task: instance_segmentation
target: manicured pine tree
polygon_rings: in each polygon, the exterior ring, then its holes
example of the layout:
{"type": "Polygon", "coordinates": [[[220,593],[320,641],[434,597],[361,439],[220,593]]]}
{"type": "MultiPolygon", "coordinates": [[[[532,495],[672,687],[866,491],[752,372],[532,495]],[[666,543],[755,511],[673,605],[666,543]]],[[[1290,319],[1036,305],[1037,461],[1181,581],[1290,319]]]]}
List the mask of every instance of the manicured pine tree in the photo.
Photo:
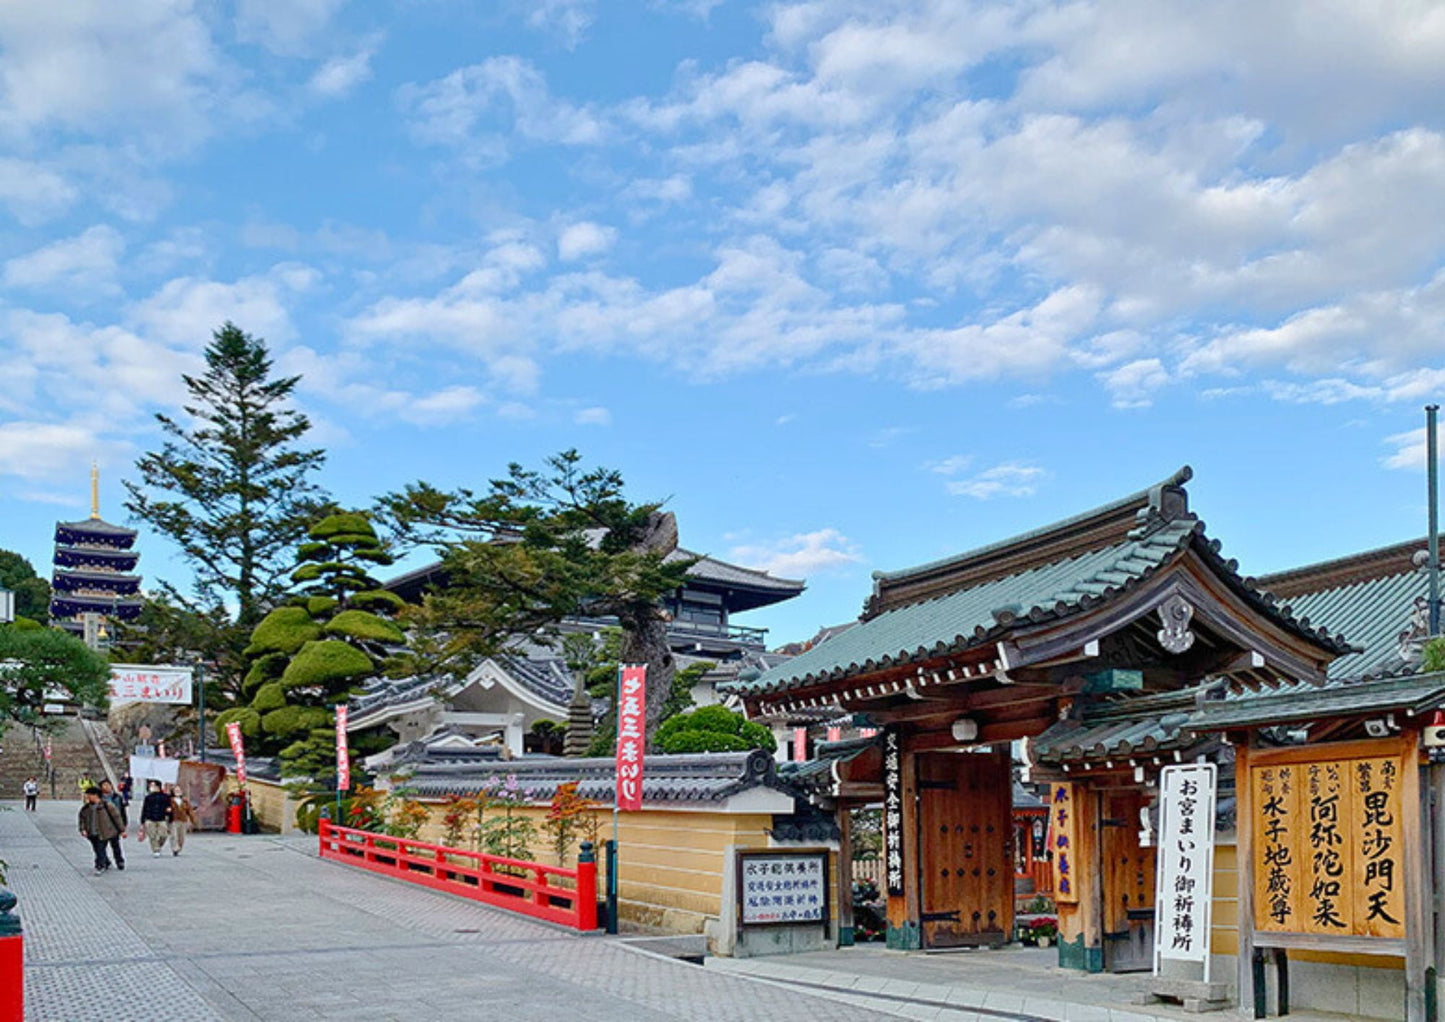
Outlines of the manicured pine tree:
{"type": "Polygon", "coordinates": [[[255,628],[245,652],[251,663],[242,686],[250,704],[224,712],[217,720],[218,737],[230,720],[240,721],[243,733],[257,741],[260,751],[279,753],[286,776],[307,776],[320,783],[334,778],[334,708],[360,690],[361,683],[381,672],[392,651],[406,642],[404,634],[390,618],[404,605],[398,597],[381,589],[370,568],[394,562],[364,513],[336,513],[323,518],[308,529],[308,539],[297,548],[298,565],[290,575],[298,590],[287,602],[268,613],[255,628]]]}

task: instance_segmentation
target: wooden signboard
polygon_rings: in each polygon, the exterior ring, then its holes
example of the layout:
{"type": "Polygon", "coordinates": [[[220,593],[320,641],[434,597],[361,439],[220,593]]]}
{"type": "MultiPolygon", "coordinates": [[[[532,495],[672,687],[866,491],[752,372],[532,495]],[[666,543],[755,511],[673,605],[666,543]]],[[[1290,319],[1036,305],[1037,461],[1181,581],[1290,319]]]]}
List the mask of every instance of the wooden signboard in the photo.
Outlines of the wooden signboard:
{"type": "Polygon", "coordinates": [[[1055,783],[1050,787],[1050,819],[1049,846],[1053,859],[1054,883],[1054,901],[1064,903],[1077,903],[1079,899],[1077,882],[1079,837],[1076,808],[1080,795],[1080,786],[1069,783],[1055,783]]]}
{"type": "Polygon", "coordinates": [[[739,921],[743,926],[758,926],[815,923],[827,925],[829,914],[828,853],[822,849],[790,850],[746,850],[737,852],[738,901],[739,921]]]}
{"type": "Polygon", "coordinates": [[[1402,765],[1399,755],[1315,760],[1250,766],[1254,836],[1254,924],[1257,931],[1390,938],[1405,937],[1402,765]]]}

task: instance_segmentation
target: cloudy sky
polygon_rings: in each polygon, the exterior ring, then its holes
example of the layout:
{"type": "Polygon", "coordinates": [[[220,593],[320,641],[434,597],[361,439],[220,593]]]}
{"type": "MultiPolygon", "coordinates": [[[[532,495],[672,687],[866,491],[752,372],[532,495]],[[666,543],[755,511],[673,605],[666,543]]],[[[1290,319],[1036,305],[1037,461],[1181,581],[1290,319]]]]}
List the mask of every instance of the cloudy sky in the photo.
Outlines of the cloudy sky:
{"type": "MultiPolygon", "coordinates": [[[[53,521],[85,514],[90,459],[101,461],[108,518],[121,519],[118,480],[156,439],[152,414],[177,408],[179,378],[225,318],[270,341],[330,453],[324,484],[356,505],[414,478],[471,484],[569,445],[626,474],[638,497],[670,497],[686,546],[810,581],[806,597],[755,618],[783,642],[857,613],[873,571],[925,561],[1090,507],[1193,464],[1193,504],[1247,572],[1261,572],[1403,538],[1424,529],[1422,405],[1445,391],[1445,7],[1426,2],[777,2],[698,0],[352,0],[73,0],[0,5],[0,543],[46,563],[53,521]]],[[[183,577],[160,540],[144,541],[150,576],[183,577]]]]}

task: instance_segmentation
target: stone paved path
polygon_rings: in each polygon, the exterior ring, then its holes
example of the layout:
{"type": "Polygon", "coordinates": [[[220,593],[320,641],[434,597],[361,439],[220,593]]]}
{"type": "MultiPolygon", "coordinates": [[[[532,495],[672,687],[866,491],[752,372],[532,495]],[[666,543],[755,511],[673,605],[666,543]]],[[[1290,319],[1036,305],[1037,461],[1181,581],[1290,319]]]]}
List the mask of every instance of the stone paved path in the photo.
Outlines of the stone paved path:
{"type": "Polygon", "coordinates": [[[317,859],[308,840],[204,834],[191,837],[182,856],[156,859],[131,834],[126,872],[91,876],[89,845],[75,833],[76,804],[51,803],[32,816],[10,802],[13,811],[0,812],[0,856],[8,860],[26,935],[27,1019],[71,1022],[136,1020],[378,1019],[635,1020],[752,1020],[783,1016],[830,1022],[878,1018],[877,1011],[638,953],[616,939],[578,935],[485,907],[317,859]]]}

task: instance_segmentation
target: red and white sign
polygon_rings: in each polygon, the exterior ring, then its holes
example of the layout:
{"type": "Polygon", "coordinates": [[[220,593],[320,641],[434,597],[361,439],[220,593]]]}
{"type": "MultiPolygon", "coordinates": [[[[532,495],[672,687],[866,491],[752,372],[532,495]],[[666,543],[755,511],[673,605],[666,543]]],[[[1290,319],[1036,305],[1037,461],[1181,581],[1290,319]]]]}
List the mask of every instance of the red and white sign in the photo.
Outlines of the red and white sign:
{"type": "Polygon", "coordinates": [[[231,722],[227,724],[227,732],[236,763],[236,773],[238,784],[242,789],[246,786],[245,757],[240,722],[231,722]]]}
{"type": "Polygon", "coordinates": [[[620,671],[618,726],[616,749],[616,805],[619,810],[640,810],[642,803],[645,733],[646,699],[646,665],[623,666],[620,671]]]}
{"type": "Polygon", "coordinates": [[[794,729],[793,740],[793,762],[804,762],[807,758],[807,732],[806,728],[798,727],[794,729]]]}
{"type": "Polygon", "coordinates": [[[337,790],[344,791],[350,789],[349,756],[347,740],[347,725],[348,707],[344,705],[336,705],[336,746],[337,790]]]}
{"type": "Polygon", "coordinates": [[[112,704],[143,702],[187,705],[192,702],[193,673],[191,668],[166,665],[111,664],[108,695],[112,704]]]}

